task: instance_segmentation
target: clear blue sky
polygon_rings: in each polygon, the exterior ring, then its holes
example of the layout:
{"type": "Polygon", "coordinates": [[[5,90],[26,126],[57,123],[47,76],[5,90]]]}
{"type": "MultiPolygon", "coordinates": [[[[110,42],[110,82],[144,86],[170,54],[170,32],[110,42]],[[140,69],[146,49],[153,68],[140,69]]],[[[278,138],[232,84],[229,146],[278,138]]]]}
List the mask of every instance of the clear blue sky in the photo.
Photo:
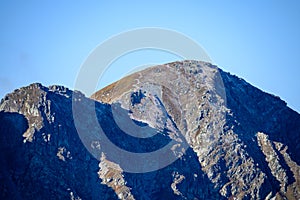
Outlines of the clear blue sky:
{"type": "MultiPolygon", "coordinates": [[[[198,42],[206,51],[215,63],[224,70],[237,75],[254,85],[265,91],[280,96],[292,108],[300,112],[300,5],[299,1],[173,1],[113,1],[76,1],[81,3],[72,3],[75,1],[39,1],[0,1],[0,65],[1,69],[0,80],[0,97],[9,92],[33,82],[40,82],[45,85],[59,84],[72,88],[81,65],[89,54],[96,46],[110,37],[121,32],[142,27],[158,27],[170,29],[183,33],[198,42]]],[[[130,70],[129,66],[135,66],[150,63],[162,63],[172,61],[177,57],[161,52],[147,52],[134,53],[115,62],[112,67],[116,73],[110,73],[102,84],[106,84],[120,78],[125,73],[130,70]]]]}

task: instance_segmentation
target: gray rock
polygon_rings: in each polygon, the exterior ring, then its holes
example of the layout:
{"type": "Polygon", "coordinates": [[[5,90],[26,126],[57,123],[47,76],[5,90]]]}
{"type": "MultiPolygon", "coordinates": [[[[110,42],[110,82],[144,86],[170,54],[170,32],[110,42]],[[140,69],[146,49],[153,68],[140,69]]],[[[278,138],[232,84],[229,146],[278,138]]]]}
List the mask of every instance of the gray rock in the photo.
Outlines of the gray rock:
{"type": "Polygon", "coordinates": [[[89,99],[78,91],[72,91],[62,86],[45,87],[40,84],[33,84],[16,90],[2,99],[0,105],[0,146],[1,150],[0,183],[0,199],[235,199],[300,199],[300,115],[286,106],[285,102],[252,86],[243,80],[226,72],[208,63],[197,61],[182,61],[152,67],[128,76],[97,92],[89,99]],[[111,149],[110,143],[125,151],[146,156],[135,159],[124,157],[119,150],[111,149]],[[163,153],[153,157],[146,157],[147,153],[163,149],[168,147],[163,153]],[[128,169],[133,166],[144,173],[134,173],[128,169]],[[74,105],[78,106],[78,112],[73,112],[74,105]],[[169,158],[170,164],[163,165],[169,158]]]}

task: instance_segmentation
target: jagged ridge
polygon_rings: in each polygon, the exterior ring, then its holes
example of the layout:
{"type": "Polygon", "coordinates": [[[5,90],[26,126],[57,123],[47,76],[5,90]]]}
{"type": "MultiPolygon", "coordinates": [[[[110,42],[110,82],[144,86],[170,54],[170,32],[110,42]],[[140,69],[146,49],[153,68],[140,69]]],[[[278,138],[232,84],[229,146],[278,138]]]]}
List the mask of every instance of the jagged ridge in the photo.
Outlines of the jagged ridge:
{"type": "MultiPolygon", "coordinates": [[[[231,75],[208,63],[196,61],[183,61],[153,67],[131,75],[101,90],[93,95],[91,100],[79,92],[73,92],[62,86],[45,87],[39,84],[34,84],[17,90],[3,98],[0,105],[1,161],[1,198],[48,199],[58,198],[85,199],[214,199],[231,198],[236,197],[240,199],[263,199],[278,198],[299,199],[300,125],[300,115],[287,107],[285,103],[277,97],[263,92],[235,76],[231,75]],[[122,163],[116,154],[107,150],[104,139],[98,136],[98,130],[89,114],[93,109],[96,113],[97,121],[104,129],[106,136],[118,146],[132,152],[150,152],[161,148],[173,140],[179,141],[176,145],[182,146],[185,141],[191,147],[184,150],[173,149],[178,159],[170,165],[155,171],[144,173],[130,173],[126,171],[126,163],[122,163]],[[136,133],[139,138],[128,135],[118,120],[130,122],[142,127],[147,127],[146,131],[136,133]],[[88,142],[90,149],[86,149],[77,133],[78,127],[73,123],[78,118],[80,122],[79,127],[89,133],[84,142],[88,142]],[[72,99],[80,105],[80,116],[73,116],[72,107],[72,99]],[[151,132],[160,133],[151,137],[151,132]]],[[[146,160],[141,168],[150,164],[146,160]]]]}

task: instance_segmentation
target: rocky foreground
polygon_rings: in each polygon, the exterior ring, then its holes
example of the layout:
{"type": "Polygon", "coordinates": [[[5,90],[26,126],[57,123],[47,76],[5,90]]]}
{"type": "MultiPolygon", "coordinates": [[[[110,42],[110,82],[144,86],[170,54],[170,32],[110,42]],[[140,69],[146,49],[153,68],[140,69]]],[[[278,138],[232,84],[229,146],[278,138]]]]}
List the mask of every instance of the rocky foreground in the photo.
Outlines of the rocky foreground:
{"type": "Polygon", "coordinates": [[[197,61],[184,61],[155,66],[133,74],[118,81],[97,92],[90,99],[78,91],[72,91],[62,86],[45,87],[40,84],[34,84],[16,90],[2,99],[0,106],[0,193],[0,199],[235,199],[300,199],[300,115],[286,106],[285,102],[252,86],[243,80],[208,63],[197,61]]]}

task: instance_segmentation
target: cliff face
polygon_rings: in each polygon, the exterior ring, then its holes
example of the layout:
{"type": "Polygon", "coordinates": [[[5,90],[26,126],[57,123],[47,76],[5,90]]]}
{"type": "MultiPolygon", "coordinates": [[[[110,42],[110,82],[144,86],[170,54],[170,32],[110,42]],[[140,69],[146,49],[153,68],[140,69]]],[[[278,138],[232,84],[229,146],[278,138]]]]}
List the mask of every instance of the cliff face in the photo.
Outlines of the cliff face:
{"type": "Polygon", "coordinates": [[[231,75],[208,63],[193,61],[183,61],[152,67],[128,76],[97,92],[89,99],[78,91],[73,92],[62,86],[45,87],[39,84],[35,84],[16,90],[2,99],[0,106],[0,134],[1,150],[0,181],[1,199],[68,199],[226,199],[235,197],[239,199],[300,199],[300,115],[286,106],[285,102],[252,86],[238,77],[231,75]]]}
{"type": "Polygon", "coordinates": [[[77,199],[79,194],[88,199],[96,199],[101,196],[107,199],[111,196],[114,196],[114,192],[106,186],[99,183],[102,181],[97,178],[98,165],[98,161],[92,157],[82,144],[74,126],[72,115],[72,92],[66,88],[54,86],[48,88],[38,84],[33,84],[27,87],[21,88],[8,95],[2,100],[0,116],[1,126],[1,180],[0,186],[1,190],[1,199],[77,199]]]}

